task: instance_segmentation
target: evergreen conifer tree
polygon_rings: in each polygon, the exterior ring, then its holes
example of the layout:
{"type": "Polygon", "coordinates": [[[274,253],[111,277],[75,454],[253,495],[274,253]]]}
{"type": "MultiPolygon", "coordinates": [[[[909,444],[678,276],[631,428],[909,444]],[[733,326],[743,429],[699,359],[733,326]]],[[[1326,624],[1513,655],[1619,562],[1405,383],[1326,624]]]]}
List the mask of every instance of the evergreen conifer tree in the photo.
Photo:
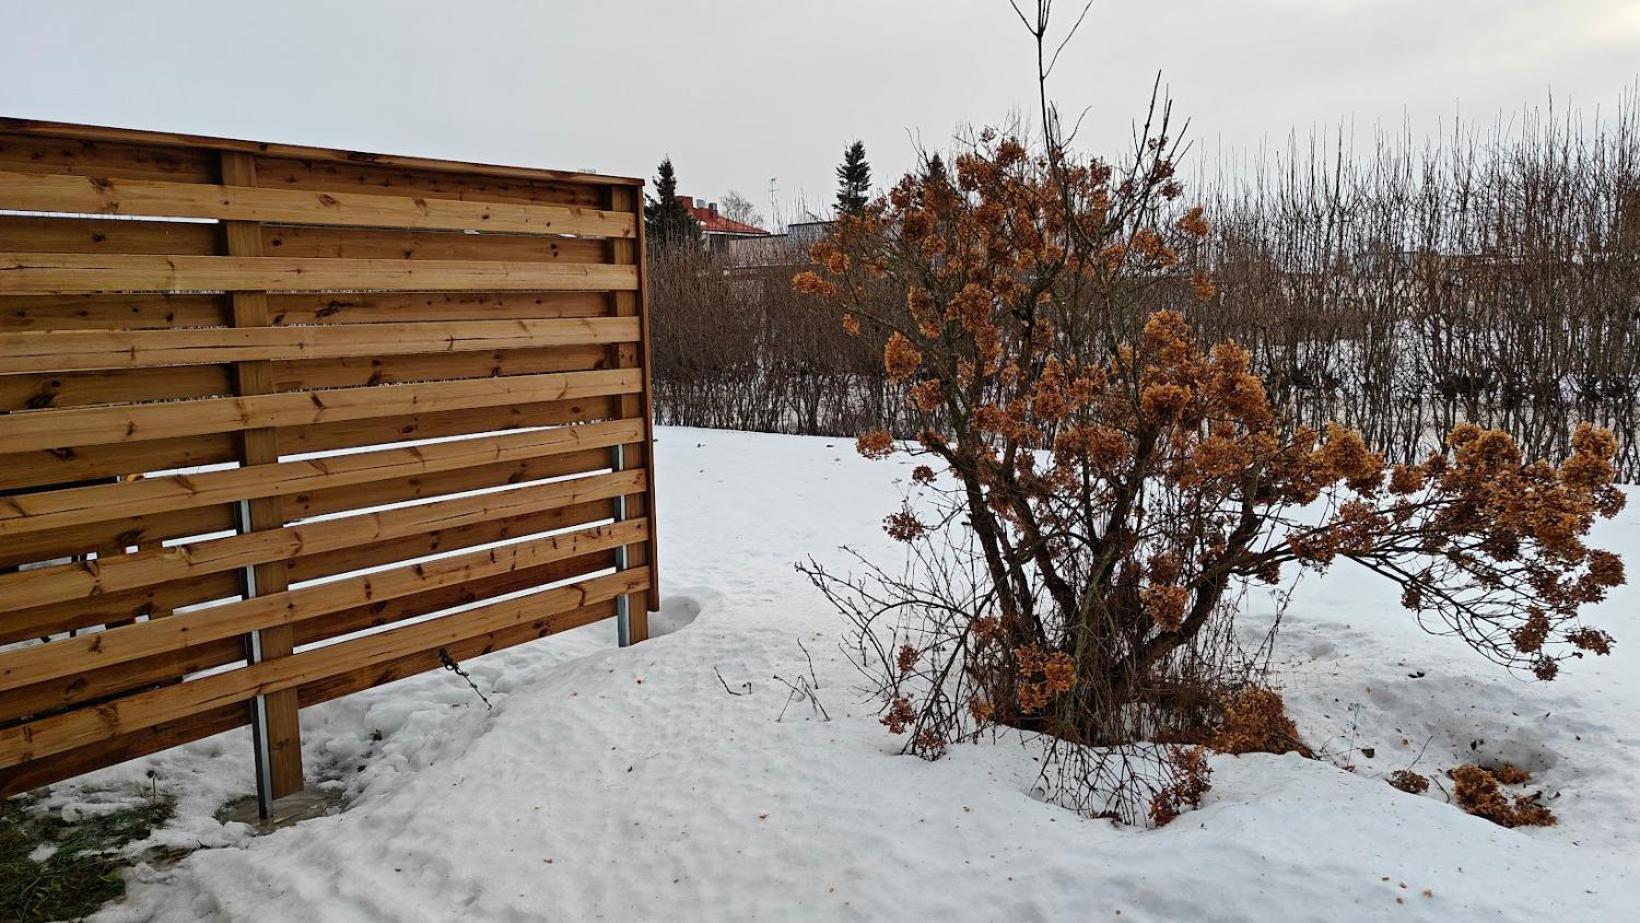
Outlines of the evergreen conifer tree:
{"type": "Polygon", "coordinates": [[[862,141],[857,140],[846,148],[843,163],[836,169],[839,185],[836,200],[836,209],[839,214],[855,215],[863,211],[869,199],[870,177],[870,168],[865,156],[865,150],[862,141]]]}
{"type": "Polygon", "coordinates": [[[654,182],[654,195],[647,196],[644,208],[645,230],[650,247],[657,251],[683,244],[700,245],[702,233],[698,222],[677,197],[677,182],[674,168],[668,156],[660,162],[654,182]]]}

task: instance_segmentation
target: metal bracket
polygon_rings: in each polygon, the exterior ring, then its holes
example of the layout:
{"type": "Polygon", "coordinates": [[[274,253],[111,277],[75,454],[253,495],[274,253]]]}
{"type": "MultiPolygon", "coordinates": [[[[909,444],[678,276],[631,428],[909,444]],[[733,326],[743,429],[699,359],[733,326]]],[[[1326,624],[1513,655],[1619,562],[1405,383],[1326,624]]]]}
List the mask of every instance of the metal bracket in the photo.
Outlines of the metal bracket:
{"type": "MultiPolygon", "coordinates": [[[[252,698],[251,729],[253,740],[257,797],[260,816],[265,820],[271,816],[273,808],[271,752],[267,729],[267,712],[265,696],[259,694],[252,698]]],[[[246,649],[247,663],[253,665],[263,661],[260,629],[248,632],[246,649]]],[[[239,500],[236,505],[236,529],[242,534],[252,531],[249,500],[239,500]]],[[[243,598],[250,599],[259,595],[254,566],[247,566],[242,569],[243,598]]]]}
{"type": "MultiPolygon", "coordinates": [[[[625,647],[631,645],[630,630],[630,602],[627,595],[616,596],[616,610],[618,641],[618,646],[625,647]]],[[[615,550],[615,568],[617,572],[625,570],[629,567],[627,546],[622,545],[615,550]]],[[[624,447],[618,445],[612,448],[612,469],[616,472],[624,470],[624,447]]],[[[614,499],[614,522],[623,522],[626,518],[626,499],[624,495],[614,499]]]]}

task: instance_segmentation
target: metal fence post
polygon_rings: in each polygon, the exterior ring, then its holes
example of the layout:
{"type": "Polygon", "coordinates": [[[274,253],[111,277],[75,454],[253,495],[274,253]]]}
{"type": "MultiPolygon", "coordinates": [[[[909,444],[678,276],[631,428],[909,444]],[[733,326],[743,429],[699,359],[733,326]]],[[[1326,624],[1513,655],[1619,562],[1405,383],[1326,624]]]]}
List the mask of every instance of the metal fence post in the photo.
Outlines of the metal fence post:
{"type": "MultiPolygon", "coordinates": [[[[254,762],[259,815],[265,820],[271,815],[274,798],[273,787],[271,750],[267,726],[267,710],[265,696],[258,694],[252,700],[251,730],[253,739],[254,762]]],[[[260,629],[248,632],[246,645],[247,664],[253,665],[263,661],[260,629]]],[[[235,505],[237,530],[242,534],[252,531],[249,500],[240,500],[235,505]]],[[[249,599],[259,595],[254,566],[247,566],[242,569],[243,597],[249,599]]]]}
{"type": "MultiPolygon", "coordinates": [[[[624,594],[615,598],[616,606],[618,646],[625,647],[631,645],[630,630],[630,598],[624,594]]],[[[615,568],[617,572],[626,570],[629,566],[627,546],[622,545],[615,550],[615,568]]],[[[613,518],[616,523],[626,520],[626,496],[614,498],[614,509],[613,518]]],[[[618,472],[624,470],[624,446],[616,445],[612,450],[612,470],[618,472]]]]}

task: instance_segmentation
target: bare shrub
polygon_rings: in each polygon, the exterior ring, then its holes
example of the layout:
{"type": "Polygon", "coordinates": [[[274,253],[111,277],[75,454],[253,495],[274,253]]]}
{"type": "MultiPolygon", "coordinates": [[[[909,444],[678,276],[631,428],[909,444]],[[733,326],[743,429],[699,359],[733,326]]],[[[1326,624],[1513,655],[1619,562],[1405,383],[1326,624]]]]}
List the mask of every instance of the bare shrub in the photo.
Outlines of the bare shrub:
{"type": "Polygon", "coordinates": [[[648,270],[654,342],[652,360],[657,422],[662,424],[813,435],[852,435],[865,428],[892,424],[901,417],[902,393],[887,383],[872,345],[844,335],[831,323],[821,324],[790,288],[790,268],[732,266],[713,253],[675,249],[651,254],[648,270]]]}
{"type": "MultiPolygon", "coordinates": [[[[955,160],[954,178],[910,174],[860,215],[844,217],[793,287],[816,298],[846,331],[877,334],[885,376],[907,387],[918,428],[914,443],[897,445],[889,432],[867,432],[857,446],[869,458],[905,451],[933,462],[917,471],[914,496],[886,522],[889,534],[913,546],[911,565],[899,576],[870,565],[858,580],[808,565],[811,578],[854,622],[859,647],[911,752],[932,758],[1000,723],[1046,736],[1048,787],[1091,813],[1141,817],[1144,803],[1178,782],[1177,749],[1135,746],[1153,735],[1178,688],[1166,679],[1169,663],[1229,611],[1226,595],[1242,581],[1277,582],[1284,568],[1320,571],[1345,558],[1400,584],[1406,606],[1501,664],[1551,680],[1561,660],[1606,649],[1610,637],[1579,622],[1576,613],[1622,579],[1620,561],[1582,543],[1594,520],[1620,510],[1610,433],[1582,425],[1563,465],[1527,461],[1510,435],[1462,423],[1425,459],[1392,467],[1355,430],[1329,422],[1321,432],[1296,424],[1271,405],[1247,350],[1228,340],[1204,350],[1179,312],[1157,311],[1128,336],[1130,309],[1179,266],[1179,253],[1210,233],[1202,210],[1180,206],[1164,107],[1150,132],[1120,167],[987,134],[955,160]]],[[[1266,717],[1264,732],[1297,737],[1266,717]]]]}

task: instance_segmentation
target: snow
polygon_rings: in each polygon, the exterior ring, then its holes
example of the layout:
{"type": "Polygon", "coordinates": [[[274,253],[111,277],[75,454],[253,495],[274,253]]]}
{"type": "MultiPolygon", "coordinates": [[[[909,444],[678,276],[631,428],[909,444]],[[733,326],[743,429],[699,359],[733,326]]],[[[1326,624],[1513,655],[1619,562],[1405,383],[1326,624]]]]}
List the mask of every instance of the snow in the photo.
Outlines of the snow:
{"type": "MultiPolygon", "coordinates": [[[[591,626],[465,664],[496,706],[488,712],[461,679],[441,670],[303,712],[309,777],[344,800],[347,809],[264,835],[211,818],[220,803],[251,791],[248,740],[235,732],[55,786],[47,803],[79,808],[128,800],[153,786],[180,796],[179,816],[155,841],[203,847],[172,868],[135,868],[127,900],[100,913],[102,921],[169,920],[883,919],[1402,920],[1628,919],[1640,904],[1640,805],[1637,592],[1623,588],[1591,619],[1620,638],[1613,656],[1572,664],[1550,685],[1508,677],[1454,640],[1424,635],[1376,578],[1344,569],[1301,584],[1287,611],[1276,660],[1289,705],[1305,737],[1357,771],[1293,756],[1214,757],[1214,788],[1202,808],[1157,831],[1122,829],[1033,798],[1033,752],[1014,738],[959,749],[937,764],[898,755],[836,643],[842,623],[791,564],[806,556],[843,564],[839,544],[898,559],[879,524],[896,505],[909,464],[859,460],[849,441],[663,428],[657,443],[664,611],[653,618],[653,640],[616,650],[612,623],[591,626]],[[1533,770],[1562,823],[1549,829],[1505,830],[1446,805],[1438,787],[1419,797],[1392,790],[1382,778],[1413,764],[1431,778],[1461,761],[1509,760],[1533,770]],[[800,642],[811,653],[828,722],[772,677],[796,680],[810,669],[800,642]]],[[[1640,502],[1596,537],[1640,559],[1640,502]]],[[[1254,596],[1245,624],[1253,631],[1272,605],[1254,596]]]]}

